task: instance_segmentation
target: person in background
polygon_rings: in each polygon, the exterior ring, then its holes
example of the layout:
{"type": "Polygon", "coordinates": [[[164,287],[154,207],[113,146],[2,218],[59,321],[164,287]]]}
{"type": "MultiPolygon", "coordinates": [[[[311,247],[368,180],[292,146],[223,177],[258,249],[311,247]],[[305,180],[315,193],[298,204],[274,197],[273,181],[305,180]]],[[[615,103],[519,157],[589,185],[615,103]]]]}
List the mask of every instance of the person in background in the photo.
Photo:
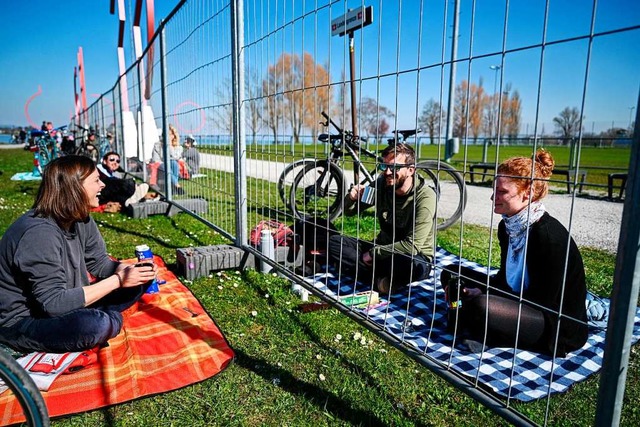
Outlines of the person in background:
{"type": "Polygon", "coordinates": [[[393,286],[397,289],[414,281],[424,279],[429,276],[433,262],[436,195],[420,176],[415,174],[415,156],[413,148],[406,144],[389,145],[381,154],[384,162],[379,165],[380,175],[372,186],[375,190],[376,196],[373,201],[361,201],[366,186],[356,184],[345,197],[344,214],[348,216],[359,214],[362,210],[375,206],[380,231],[373,242],[365,242],[349,236],[337,235],[331,236],[329,240],[329,256],[332,263],[346,273],[356,275],[365,283],[374,280],[376,290],[387,295],[393,286]]]}
{"type": "Polygon", "coordinates": [[[92,129],[88,134],[87,138],[87,142],[85,148],[84,155],[88,157],[95,163],[97,163],[99,159],[99,151],[96,145],[96,134],[92,129]]]}
{"type": "Polygon", "coordinates": [[[171,168],[173,189],[176,194],[182,194],[184,193],[179,182],[179,161],[182,157],[183,152],[183,148],[180,143],[180,139],[178,131],[173,125],[169,125],[169,150],[168,150],[171,168]]]}
{"type": "MultiPolygon", "coordinates": [[[[178,161],[182,155],[182,148],[180,145],[179,135],[176,128],[172,125],[169,125],[169,143],[168,150],[170,162],[170,175],[173,192],[179,195],[184,193],[184,191],[179,183],[179,165],[178,161]]],[[[150,186],[155,189],[157,185],[157,173],[163,171],[164,157],[162,141],[159,141],[154,144],[150,166],[150,186]]]]}
{"type": "Polygon", "coordinates": [[[112,151],[107,153],[103,156],[102,161],[97,167],[101,179],[105,186],[102,190],[99,196],[100,206],[109,202],[117,202],[126,207],[138,202],[145,197],[149,189],[149,185],[145,183],[138,184],[132,179],[123,179],[120,170],[121,159],[118,153],[112,151]]]}
{"type": "Polygon", "coordinates": [[[196,147],[197,143],[192,134],[186,137],[184,144],[184,150],[182,156],[186,163],[191,176],[199,174],[200,160],[200,155],[196,147]]]}
{"type": "Polygon", "coordinates": [[[60,353],[86,350],[105,343],[120,332],[123,322],[122,311],[134,304],[142,295],[157,273],[154,266],[125,265],[108,257],[103,239],[89,211],[99,205],[99,196],[104,186],[94,163],[88,157],[72,155],[55,159],[47,165],[33,207],[10,225],[0,240],[0,342],[20,352],[40,351],[60,353]],[[88,273],[98,279],[94,284],[89,283],[88,273]]]}
{"type": "MultiPolygon", "coordinates": [[[[462,304],[458,310],[458,330],[467,331],[475,341],[483,341],[486,331],[487,343],[492,346],[514,347],[562,357],[568,352],[581,348],[587,340],[586,295],[585,271],[579,249],[563,225],[547,213],[542,201],[548,192],[548,181],[555,163],[550,153],[540,148],[533,158],[517,157],[506,160],[498,167],[493,196],[494,212],[503,216],[498,228],[498,236],[501,252],[500,271],[489,278],[484,274],[458,265],[448,266],[442,273],[440,279],[447,295],[449,286],[458,286],[450,298],[460,298],[462,304]]],[[[455,316],[449,316],[449,327],[455,326],[455,316]]]]}

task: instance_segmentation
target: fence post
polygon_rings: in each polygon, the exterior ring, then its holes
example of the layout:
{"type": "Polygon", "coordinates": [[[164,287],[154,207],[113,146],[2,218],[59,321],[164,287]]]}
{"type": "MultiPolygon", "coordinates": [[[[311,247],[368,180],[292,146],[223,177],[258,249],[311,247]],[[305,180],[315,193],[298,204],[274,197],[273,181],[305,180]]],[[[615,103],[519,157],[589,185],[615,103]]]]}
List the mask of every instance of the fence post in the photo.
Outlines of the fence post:
{"type": "Polygon", "coordinates": [[[121,109],[116,110],[116,90],[115,88],[111,90],[112,106],[113,128],[114,147],[117,152],[122,154],[122,157],[125,157],[124,149],[123,138],[118,130],[117,113],[121,109]]]}
{"type": "Polygon", "coordinates": [[[244,82],[244,52],[242,48],[244,44],[244,33],[243,0],[231,0],[231,4],[232,74],[232,90],[233,128],[235,136],[234,148],[235,188],[236,195],[235,200],[237,217],[236,222],[236,245],[241,246],[247,244],[247,195],[246,172],[246,145],[244,103],[243,105],[245,83],[244,82]]]}
{"type": "MultiPolygon", "coordinates": [[[[117,89],[117,93],[119,94],[118,101],[119,125],[120,142],[120,146],[122,150],[121,153],[123,157],[127,157],[124,150],[125,147],[124,142],[125,135],[124,137],[124,114],[122,100],[121,82],[121,78],[119,77],[116,85],[117,89]]],[[[114,95],[115,97],[115,92],[114,95]]]]}
{"type": "MultiPolygon", "coordinates": [[[[137,149],[138,158],[142,160],[143,164],[143,171],[145,168],[144,163],[146,159],[145,152],[145,138],[144,125],[143,102],[143,93],[141,71],[142,57],[137,58],[137,65],[136,70],[137,74],[138,94],[138,101],[139,121],[137,124],[137,139],[138,151],[137,149]]],[[[146,182],[146,174],[144,177],[146,182]]],[[[164,26],[162,30],[164,32],[164,26]]]]}
{"type": "Polygon", "coordinates": [[[160,49],[160,76],[161,84],[162,126],[163,131],[162,136],[164,173],[165,192],[168,200],[172,202],[172,189],[170,163],[168,148],[168,139],[169,127],[167,109],[167,98],[166,93],[167,89],[166,82],[166,75],[167,71],[166,66],[166,60],[165,56],[166,52],[165,39],[165,27],[161,26],[159,39],[160,49]]]}
{"type": "Polygon", "coordinates": [[[638,123],[639,114],[637,114],[630,161],[623,214],[622,218],[611,303],[610,316],[607,326],[603,366],[600,377],[595,423],[596,426],[619,426],[631,345],[630,340],[632,335],[640,282],[640,252],[639,248],[640,236],[640,223],[637,219],[640,215],[640,175],[637,170],[640,165],[640,127],[638,123]]]}

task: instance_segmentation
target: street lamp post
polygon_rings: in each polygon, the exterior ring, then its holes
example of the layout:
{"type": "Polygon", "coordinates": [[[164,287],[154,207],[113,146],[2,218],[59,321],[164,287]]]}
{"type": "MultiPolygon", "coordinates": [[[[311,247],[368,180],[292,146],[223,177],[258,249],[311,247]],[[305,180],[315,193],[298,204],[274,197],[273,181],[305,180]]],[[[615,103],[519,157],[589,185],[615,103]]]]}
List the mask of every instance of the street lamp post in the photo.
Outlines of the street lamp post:
{"type": "Polygon", "coordinates": [[[630,111],[629,116],[629,122],[628,127],[629,131],[631,128],[632,120],[632,116],[633,110],[637,107],[633,106],[630,106],[632,107],[628,107],[630,111]]]}
{"type": "MultiPolygon", "coordinates": [[[[497,121],[498,123],[497,116],[497,106],[491,105],[491,113],[493,117],[491,117],[491,123],[489,131],[490,137],[492,136],[494,123],[496,128],[496,142],[497,140],[497,121]]],[[[493,94],[495,98],[497,91],[497,82],[498,72],[502,67],[499,65],[491,65],[489,68],[494,71],[495,71],[494,76],[494,89],[493,94]]],[[[482,162],[485,163],[487,162],[488,138],[485,138],[483,148],[482,162]]]]}

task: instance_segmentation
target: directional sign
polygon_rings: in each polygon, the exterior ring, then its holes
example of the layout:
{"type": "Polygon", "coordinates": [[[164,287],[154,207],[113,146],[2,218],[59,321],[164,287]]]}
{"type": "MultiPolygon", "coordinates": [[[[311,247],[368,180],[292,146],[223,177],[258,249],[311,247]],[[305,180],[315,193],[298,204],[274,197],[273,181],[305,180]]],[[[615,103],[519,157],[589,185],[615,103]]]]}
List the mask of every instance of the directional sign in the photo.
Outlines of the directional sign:
{"type": "Polygon", "coordinates": [[[334,19],[331,23],[332,36],[337,35],[343,36],[347,33],[351,32],[368,25],[373,22],[372,16],[373,18],[372,6],[366,6],[368,7],[361,6],[361,7],[351,10],[341,17],[334,19]]]}

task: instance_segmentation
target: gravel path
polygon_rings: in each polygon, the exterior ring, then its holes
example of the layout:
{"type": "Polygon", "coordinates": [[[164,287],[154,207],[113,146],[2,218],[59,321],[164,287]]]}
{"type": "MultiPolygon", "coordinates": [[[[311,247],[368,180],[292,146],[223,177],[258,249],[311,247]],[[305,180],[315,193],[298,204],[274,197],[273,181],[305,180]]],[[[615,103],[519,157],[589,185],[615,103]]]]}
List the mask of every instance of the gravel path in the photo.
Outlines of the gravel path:
{"type": "MultiPolygon", "coordinates": [[[[547,211],[569,229],[576,242],[580,246],[592,247],[616,253],[618,243],[623,207],[622,203],[608,201],[591,197],[574,197],[569,194],[550,194],[544,200],[547,211]]],[[[492,214],[490,197],[493,189],[486,187],[467,185],[468,203],[463,215],[463,220],[467,223],[488,226],[493,222],[496,227],[501,217],[492,214]]],[[[248,177],[266,179],[275,183],[286,164],[282,163],[247,159],[248,177]]],[[[202,166],[229,172],[234,172],[232,157],[202,154],[202,166]]],[[[447,192],[445,187],[442,192],[447,192]]]]}

